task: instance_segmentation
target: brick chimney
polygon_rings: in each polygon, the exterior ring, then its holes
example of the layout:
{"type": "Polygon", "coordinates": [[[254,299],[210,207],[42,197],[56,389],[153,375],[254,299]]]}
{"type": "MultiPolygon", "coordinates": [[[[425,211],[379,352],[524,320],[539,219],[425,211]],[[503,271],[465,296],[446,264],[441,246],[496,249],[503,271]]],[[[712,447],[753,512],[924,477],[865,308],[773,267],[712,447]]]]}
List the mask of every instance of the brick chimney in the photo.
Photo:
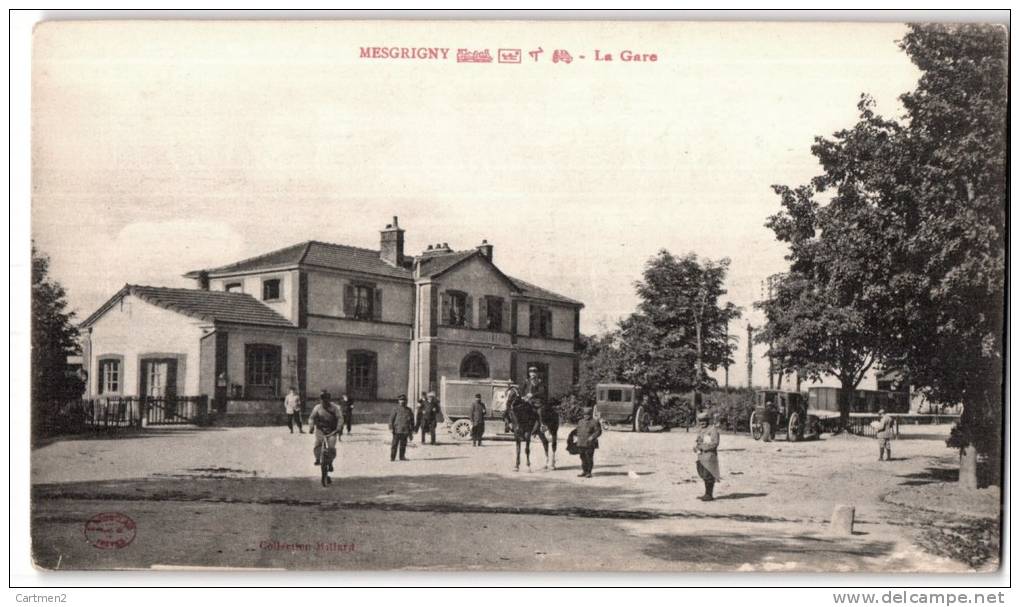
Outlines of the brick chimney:
{"type": "Polygon", "coordinates": [[[477,248],[489,261],[493,261],[493,245],[489,244],[484,238],[482,242],[477,248]]]}
{"type": "Polygon", "coordinates": [[[387,263],[396,267],[402,267],[404,262],[404,230],[399,227],[398,222],[398,217],[394,215],[392,224],[388,224],[385,229],[381,231],[380,252],[380,258],[387,263]]]}

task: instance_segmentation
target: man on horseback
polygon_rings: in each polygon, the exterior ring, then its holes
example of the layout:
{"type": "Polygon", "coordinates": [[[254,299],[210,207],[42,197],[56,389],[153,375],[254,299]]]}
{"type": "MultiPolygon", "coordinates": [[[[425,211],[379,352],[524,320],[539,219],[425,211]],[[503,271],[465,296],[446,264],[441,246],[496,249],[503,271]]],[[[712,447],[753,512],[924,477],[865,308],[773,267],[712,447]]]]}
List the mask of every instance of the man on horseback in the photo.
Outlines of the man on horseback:
{"type": "MultiPolygon", "coordinates": [[[[560,416],[553,404],[549,399],[549,391],[539,374],[539,367],[529,366],[527,370],[527,378],[522,385],[520,400],[530,405],[533,415],[528,415],[529,427],[525,448],[530,452],[530,435],[538,435],[543,449],[546,453],[546,468],[556,469],[556,441],[560,426],[560,416]],[[545,436],[548,429],[553,446],[552,456],[549,449],[550,439],[545,436]]],[[[515,440],[518,432],[515,426],[514,430],[515,440]]]]}

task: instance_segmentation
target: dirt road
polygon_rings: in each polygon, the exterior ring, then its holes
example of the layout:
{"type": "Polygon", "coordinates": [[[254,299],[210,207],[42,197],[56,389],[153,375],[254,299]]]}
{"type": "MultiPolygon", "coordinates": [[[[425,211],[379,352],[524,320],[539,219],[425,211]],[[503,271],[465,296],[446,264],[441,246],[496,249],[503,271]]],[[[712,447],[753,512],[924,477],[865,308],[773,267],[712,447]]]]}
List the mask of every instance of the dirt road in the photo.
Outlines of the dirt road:
{"type": "Polygon", "coordinates": [[[341,441],[336,484],[323,490],[311,461],[311,438],[276,428],[154,430],[135,437],[56,441],[33,452],[33,538],[38,565],[49,568],[152,567],[170,565],[321,569],[497,569],[592,570],[967,571],[970,566],[923,552],[913,541],[920,525],[914,507],[892,504],[888,496],[952,479],[952,452],[944,447],[945,427],[904,427],[905,437],[893,444],[895,461],[879,464],[873,440],[850,437],[800,443],[757,443],[745,436],[724,434],[720,451],[723,479],[711,504],[696,500],[702,489],[694,470],[693,433],[609,433],[601,442],[593,479],[578,478],[579,461],[561,451],[559,469],[544,471],[540,445],[532,451],[532,471],[513,472],[513,443],[491,442],[478,449],[440,435],[441,445],[412,447],[409,462],[389,462],[385,427],[361,426],[341,441]],[[133,541],[122,549],[96,549],[85,540],[84,522],[100,512],[124,512],[138,525],[133,541]],[[855,504],[858,523],[853,538],[828,535],[828,521],[835,504],[855,504]]]}

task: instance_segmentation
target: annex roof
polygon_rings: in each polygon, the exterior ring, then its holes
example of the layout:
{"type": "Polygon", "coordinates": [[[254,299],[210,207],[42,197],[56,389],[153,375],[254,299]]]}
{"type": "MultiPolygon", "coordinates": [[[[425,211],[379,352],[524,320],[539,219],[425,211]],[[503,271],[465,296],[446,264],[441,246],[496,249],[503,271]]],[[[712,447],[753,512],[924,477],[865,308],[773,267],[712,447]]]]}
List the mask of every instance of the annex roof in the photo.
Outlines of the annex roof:
{"type": "Polygon", "coordinates": [[[193,318],[214,322],[279,327],[295,327],[292,323],[269,307],[248,294],[194,289],[157,287],[127,284],[105,304],[83,322],[81,326],[90,326],[120,299],[128,295],[133,295],[146,302],[193,318]]]}

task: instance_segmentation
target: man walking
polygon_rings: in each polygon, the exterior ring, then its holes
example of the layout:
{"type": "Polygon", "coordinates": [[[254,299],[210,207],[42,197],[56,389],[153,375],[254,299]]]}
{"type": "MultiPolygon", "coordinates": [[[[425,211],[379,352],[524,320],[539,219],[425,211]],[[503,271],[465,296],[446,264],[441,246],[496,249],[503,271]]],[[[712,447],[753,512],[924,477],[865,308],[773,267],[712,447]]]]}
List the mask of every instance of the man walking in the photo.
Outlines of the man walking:
{"type": "Polygon", "coordinates": [[[341,396],[340,408],[342,413],[341,435],[345,425],[349,436],[351,432],[354,401],[346,393],[341,396]]]}
{"type": "Polygon", "coordinates": [[[482,439],[485,429],[485,421],[486,407],[481,398],[481,394],[476,394],[471,410],[470,418],[472,425],[472,446],[482,446],[482,439]]]}
{"type": "Polygon", "coordinates": [[[420,402],[417,421],[416,419],[415,427],[421,429],[421,443],[425,445],[426,435],[430,435],[430,444],[436,445],[436,436],[437,420],[440,408],[440,404],[434,392],[429,391],[424,401],[420,402]]]}
{"type": "Polygon", "coordinates": [[[322,458],[326,458],[329,464],[329,470],[333,471],[333,462],[336,452],[335,446],[338,437],[341,414],[339,407],[330,401],[330,394],[326,391],[322,391],[320,395],[320,401],[315,407],[309,416],[309,433],[314,431],[315,439],[313,450],[315,457],[314,465],[319,466],[322,458]],[[322,452],[325,446],[325,453],[322,452]]]}
{"type": "Polygon", "coordinates": [[[398,455],[401,461],[406,461],[405,453],[408,439],[414,432],[414,415],[411,409],[407,405],[407,399],[405,395],[401,394],[397,400],[397,406],[391,417],[389,425],[392,434],[391,451],[391,461],[395,461],[398,455]]]}
{"type": "Polygon", "coordinates": [[[581,459],[582,471],[578,476],[591,479],[594,462],[594,453],[598,446],[598,439],[602,432],[601,423],[593,418],[593,408],[585,406],[583,410],[583,418],[578,422],[575,432],[575,444],[581,459]]]}
{"type": "Polygon", "coordinates": [[[697,499],[704,501],[714,501],[713,492],[715,483],[721,479],[717,451],[720,440],[720,435],[717,427],[712,423],[708,412],[701,412],[697,416],[700,425],[694,449],[697,454],[697,472],[703,480],[706,493],[697,499]]]}
{"type": "Polygon", "coordinates": [[[287,418],[287,424],[292,435],[294,432],[295,421],[300,434],[304,433],[302,420],[300,416],[301,406],[301,401],[295,387],[291,386],[284,400],[285,411],[287,418]]]}

